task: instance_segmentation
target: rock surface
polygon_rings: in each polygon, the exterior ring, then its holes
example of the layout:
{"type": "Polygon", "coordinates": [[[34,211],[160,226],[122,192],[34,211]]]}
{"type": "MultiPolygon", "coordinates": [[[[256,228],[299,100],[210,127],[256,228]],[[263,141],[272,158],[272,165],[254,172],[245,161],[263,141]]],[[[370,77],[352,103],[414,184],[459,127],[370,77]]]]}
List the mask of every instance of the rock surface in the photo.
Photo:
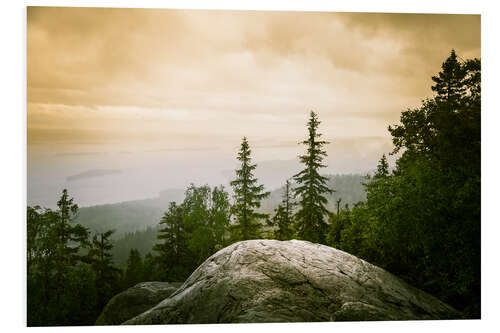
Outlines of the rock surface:
{"type": "Polygon", "coordinates": [[[329,247],[302,241],[252,240],[236,243],[219,251],[205,261],[176,292],[149,310],[125,322],[124,324],[212,323],[241,322],[297,322],[330,321],[392,320],[444,319],[462,318],[457,311],[430,295],[411,286],[384,270],[345,252],[329,247]]]}
{"type": "Polygon", "coordinates": [[[159,282],[142,282],[116,295],[109,301],[96,321],[95,325],[118,325],[151,308],[168,297],[182,285],[182,283],[174,282],[175,283],[159,282]]]}

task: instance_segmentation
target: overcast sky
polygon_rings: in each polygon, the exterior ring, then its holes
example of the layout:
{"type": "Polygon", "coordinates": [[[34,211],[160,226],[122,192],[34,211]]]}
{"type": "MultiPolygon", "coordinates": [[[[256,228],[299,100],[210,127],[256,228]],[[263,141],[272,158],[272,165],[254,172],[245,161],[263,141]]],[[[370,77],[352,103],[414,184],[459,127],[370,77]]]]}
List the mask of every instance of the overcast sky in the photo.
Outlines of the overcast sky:
{"type": "Polygon", "coordinates": [[[397,123],[401,112],[408,108],[417,107],[423,99],[432,95],[431,80],[453,48],[462,59],[481,56],[480,15],[382,14],[346,13],[90,8],[29,7],[27,18],[27,83],[28,185],[38,171],[38,179],[48,179],[40,170],[49,170],[65,177],[90,169],[122,169],[124,164],[157,163],[137,153],[155,152],[163,158],[163,170],[176,159],[177,172],[212,159],[220,159],[222,165],[213,165],[213,172],[226,172],[234,167],[225,161],[234,161],[242,137],[247,135],[256,161],[291,160],[304,150],[296,143],[306,137],[306,124],[310,110],[316,111],[321,121],[320,130],[329,144],[329,173],[361,172],[375,167],[381,154],[391,152],[392,146],[387,126],[397,123]],[[107,159],[69,160],[74,156],[96,154],[118,154],[107,159]],[[126,161],[117,162],[122,154],[129,154],[126,161]]]}
{"type": "Polygon", "coordinates": [[[431,94],[430,80],[453,47],[462,58],[480,57],[480,15],[425,15],[346,13],[232,11],[30,7],[27,15],[28,89],[28,143],[140,143],[149,142],[169,148],[236,146],[244,134],[256,145],[282,146],[293,145],[305,135],[304,127],[309,110],[316,110],[322,122],[321,128],[328,140],[345,137],[357,139],[388,137],[387,126],[398,121],[401,110],[418,105],[423,98],[431,94]]]}

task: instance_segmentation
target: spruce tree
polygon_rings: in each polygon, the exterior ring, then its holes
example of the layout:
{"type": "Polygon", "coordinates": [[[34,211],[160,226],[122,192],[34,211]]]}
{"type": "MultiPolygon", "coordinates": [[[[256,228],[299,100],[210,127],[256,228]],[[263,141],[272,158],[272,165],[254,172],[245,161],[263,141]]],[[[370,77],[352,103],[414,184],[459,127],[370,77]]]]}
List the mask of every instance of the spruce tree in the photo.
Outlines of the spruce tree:
{"type": "Polygon", "coordinates": [[[56,256],[57,266],[73,265],[74,264],[81,259],[80,249],[87,246],[89,233],[87,229],[80,224],[72,225],[71,224],[76,218],[78,211],[78,205],[74,203],[74,199],[69,197],[67,190],[63,189],[61,197],[57,204],[59,209],[51,214],[54,220],[51,232],[52,239],[56,256]]]}
{"type": "Polygon", "coordinates": [[[65,188],[57,204],[58,210],[44,209],[38,206],[28,207],[27,224],[28,239],[27,302],[27,318],[28,326],[67,325],[76,325],[91,324],[94,319],[96,303],[95,283],[94,274],[89,265],[85,264],[85,259],[82,253],[82,249],[88,247],[88,230],[80,224],[72,225],[78,211],[78,207],[65,188]]]}
{"type": "Polygon", "coordinates": [[[374,178],[383,178],[389,176],[389,167],[386,156],[387,155],[383,154],[381,160],[380,158],[379,163],[377,166],[377,171],[374,176],[374,178]]]}
{"type": "Polygon", "coordinates": [[[258,213],[254,210],[260,207],[260,201],[269,196],[270,192],[264,192],[264,185],[257,185],[257,180],[253,174],[257,164],[251,164],[251,151],[246,136],[242,141],[240,150],[237,158],[241,163],[241,168],[236,170],[236,179],[230,183],[233,188],[235,201],[232,208],[232,212],[236,218],[235,224],[231,226],[231,235],[233,241],[245,240],[259,238],[260,234],[261,223],[257,220],[268,217],[267,214],[258,213]]]}
{"type": "Polygon", "coordinates": [[[334,191],[327,187],[328,177],[320,175],[318,170],[327,166],[323,162],[323,158],[327,156],[326,151],[322,148],[329,142],[320,140],[322,134],[318,133],[318,127],[320,123],[316,114],[311,110],[308,124],[308,138],[302,142],[307,148],[306,153],[299,156],[300,162],[304,165],[304,169],[298,173],[293,177],[297,184],[294,190],[295,197],[299,199],[298,203],[300,208],[295,216],[296,222],[297,236],[302,239],[318,243],[325,243],[326,235],[328,228],[325,218],[329,213],[326,207],[327,201],[325,194],[330,194],[334,191]]]}
{"type": "Polygon", "coordinates": [[[159,278],[157,278],[158,272],[158,265],[157,259],[153,256],[151,252],[149,252],[144,256],[143,265],[143,280],[146,281],[155,281],[159,278]]]}
{"type": "Polygon", "coordinates": [[[291,192],[290,182],[291,181],[287,180],[285,186],[282,201],[275,210],[275,214],[269,224],[277,229],[274,232],[274,237],[279,240],[290,240],[293,236],[293,207],[295,206],[295,202],[293,202],[291,197],[292,193],[291,192]]]}
{"type": "Polygon", "coordinates": [[[127,265],[125,270],[124,283],[124,288],[129,288],[133,286],[142,281],[143,275],[143,262],[142,257],[140,253],[137,249],[134,248],[130,250],[129,256],[127,260],[127,265]]]}
{"type": "MultiPolygon", "coordinates": [[[[60,199],[57,203],[58,209],[57,211],[48,210],[46,213],[49,220],[49,229],[45,240],[48,248],[46,259],[47,269],[53,267],[54,276],[52,277],[53,287],[52,293],[56,304],[62,304],[63,300],[73,296],[68,291],[67,284],[71,282],[70,276],[75,266],[82,262],[81,249],[87,247],[89,234],[88,229],[79,224],[72,225],[78,213],[78,206],[69,195],[67,190],[63,189],[60,199]]],[[[64,311],[68,309],[62,309],[61,314],[61,320],[67,320],[72,315],[64,311]]]]}
{"type": "Polygon", "coordinates": [[[114,231],[110,229],[109,231],[102,233],[93,236],[88,254],[88,259],[95,274],[95,278],[97,295],[97,302],[98,310],[100,311],[111,297],[118,292],[117,286],[120,270],[114,267],[111,253],[110,252],[113,247],[110,238],[114,231]]]}
{"type": "Polygon", "coordinates": [[[189,268],[186,268],[190,258],[188,246],[187,233],[184,219],[185,213],[184,204],[178,205],[174,202],[170,202],[168,211],[164,213],[160,223],[160,228],[158,232],[157,238],[159,242],[153,246],[153,250],[158,253],[157,261],[162,268],[162,274],[159,278],[166,281],[175,281],[185,279],[189,273],[189,268]]]}
{"type": "Polygon", "coordinates": [[[442,65],[442,71],[437,76],[433,76],[432,79],[436,84],[430,88],[437,93],[435,99],[438,104],[446,104],[446,108],[449,111],[453,111],[457,109],[460,102],[466,93],[466,88],[464,84],[464,80],[467,74],[467,69],[458,60],[454,49],[452,50],[450,55],[442,65]]]}

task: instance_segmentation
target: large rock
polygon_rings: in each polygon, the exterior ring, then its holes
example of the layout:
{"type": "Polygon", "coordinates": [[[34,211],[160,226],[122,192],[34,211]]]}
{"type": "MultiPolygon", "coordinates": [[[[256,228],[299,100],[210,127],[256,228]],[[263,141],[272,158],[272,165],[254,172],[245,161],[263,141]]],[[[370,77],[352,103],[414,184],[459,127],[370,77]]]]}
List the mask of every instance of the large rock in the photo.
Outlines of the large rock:
{"type": "Polygon", "coordinates": [[[95,325],[118,325],[151,308],[169,296],[180,287],[183,283],[151,282],[142,282],[116,295],[109,301],[96,321],[95,325]]]}
{"type": "Polygon", "coordinates": [[[460,318],[460,314],[452,308],[430,295],[411,286],[384,270],[345,252],[329,247],[302,241],[251,240],[237,243],[221,250],[206,260],[175,293],[151,309],[125,322],[124,324],[212,323],[235,322],[285,322],[395,320],[446,319],[460,318]]]}

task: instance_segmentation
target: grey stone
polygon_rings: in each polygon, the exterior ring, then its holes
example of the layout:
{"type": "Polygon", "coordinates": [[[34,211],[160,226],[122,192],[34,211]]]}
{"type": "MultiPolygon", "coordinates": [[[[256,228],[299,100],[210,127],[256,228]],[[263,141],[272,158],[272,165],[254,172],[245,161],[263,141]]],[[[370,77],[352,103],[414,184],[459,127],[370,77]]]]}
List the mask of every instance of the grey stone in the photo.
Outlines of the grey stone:
{"type": "Polygon", "coordinates": [[[330,247],[303,241],[250,240],[236,243],[215,253],[202,264],[176,292],[149,310],[125,322],[124,324],[233,323],[339,321],[460,319],[460,313],[432,296],[411,286],[384,270],[345,252],[330,247]]]}
{"type": "Polygon", "coordinates": [[[142,282],[116,295],[109,301],[96,321],[95,325],[118,325],[151,308],[169,296],[180,287],[183,283],[173,282],[175,283],[161,282],[142,282]]]}

